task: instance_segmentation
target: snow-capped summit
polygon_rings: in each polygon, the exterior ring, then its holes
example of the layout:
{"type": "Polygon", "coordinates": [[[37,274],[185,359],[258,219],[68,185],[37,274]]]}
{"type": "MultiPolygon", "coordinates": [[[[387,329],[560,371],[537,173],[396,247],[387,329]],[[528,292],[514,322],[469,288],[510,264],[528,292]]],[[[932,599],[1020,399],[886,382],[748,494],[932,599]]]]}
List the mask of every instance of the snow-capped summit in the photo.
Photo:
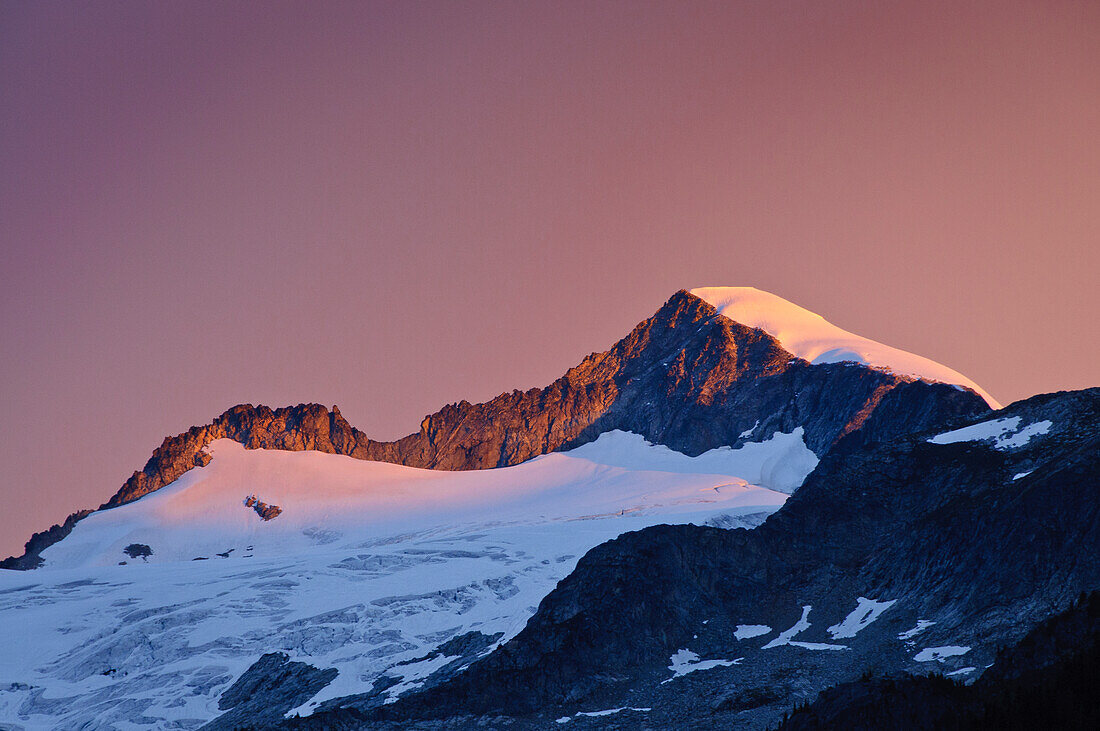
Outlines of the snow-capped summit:
{"type": "Polygon", "coordinates": [[[874,367],[887,368],[898,374],[967,387],[980,394],[993,409],[1000,409],[1001,405],[972,380],[952,369],[929,359],[856,335],[832,324],[819,315],[771,293],[751,287],[704,287],[690,290],[691,294],[705,301],[717,309],[720,314],[743,325],[763,330],[776,338],[787,351],[814,364],[842,362],[855,362],[874,367]]]}

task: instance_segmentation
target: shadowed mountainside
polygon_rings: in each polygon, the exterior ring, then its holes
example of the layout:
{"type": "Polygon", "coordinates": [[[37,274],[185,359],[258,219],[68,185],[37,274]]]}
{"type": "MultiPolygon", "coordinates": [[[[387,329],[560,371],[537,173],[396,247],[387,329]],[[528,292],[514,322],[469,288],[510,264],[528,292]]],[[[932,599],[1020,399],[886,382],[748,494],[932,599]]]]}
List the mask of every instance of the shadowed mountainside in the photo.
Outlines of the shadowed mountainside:
{"type": "Polygon", "coordinates": [[[828,685],[854,680],[865,672],[891,673],[938,669],[969,674],[994,661],[998,647],[1012,644],[1054,612],[1065,610],[1081,592],[1100,589],[1100,505],[1096,491],[1100,481],[1100,389],[1041,395],[1009,406],[995,415],[1029,437],[933,444],[927,432],[863,447],[833,449],[780,511],[755,530],[723,530],[689,525],[659,526],[627,534],[594,548],[542,603],[528,624],[515,638],[458,676],[387,705],[355,703],[291,724],[297,728],[335,728],[346,721],[370,728],[418,720],[501,715],[551,729],[555,717],[593,708],[652,707],[646,722],[663,728],[764,727],[777,722],[793,702],[808,701],[828,685]],[[727,658],[728,666],[669,680],[669,657],[686,648],[702,658],[727,658]],[[859,601],[885,602],[883,616],[849,634],[838,631],[859,601]],[[740,638],[737,627],[767,625],[759,639],[740,638]]]}

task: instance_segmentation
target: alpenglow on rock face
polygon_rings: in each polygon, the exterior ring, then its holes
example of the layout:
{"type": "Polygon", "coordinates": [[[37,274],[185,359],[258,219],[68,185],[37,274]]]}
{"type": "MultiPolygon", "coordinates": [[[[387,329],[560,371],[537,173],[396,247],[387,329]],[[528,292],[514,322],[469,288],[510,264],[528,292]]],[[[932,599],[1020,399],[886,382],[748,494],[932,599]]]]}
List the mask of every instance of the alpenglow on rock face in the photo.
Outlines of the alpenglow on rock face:
{"type": "MultiPolygon", "coordinates": [[[[461,401],[424,418],[419,431],[394,442],[377,442],[349,424],[335,407],[307,404],[277,409],[248,405],[235,406],[204,426],[197,426],[165,441],[101,509],[122,505],[161,488],[208,459],[203,449],[217,439],[230,438],[252,449],[311,450],[432,469],[467,470],[514,465],[539,455],[578,446],[614,429],[631,432],[692,456],[720,446],[737,446],[803,427],[805,443],[821,457],[842,437],[858,431],[863,442],[886,438],[960,415],[989,410],[979,393],[851,361],[812,364],[766,330],[781,320],[785,324],[775,331],[790,341],[803,342],[794,335],[803,319],[824,320],[786,301],[750,288],[711,288],[695,291],[712,299],[730,315],[729,301],[749,291],[757,298],[747,325],[734,321],[701,296],[681,290],[608,351],[590,355],[547,388],[508,392],[480,405],[461,401]],[[769,307],[775,316],[770,319],[760,314],[769,307]]],[[[8,568],[33,568],[50,536],[36,534],[24,556],[0,564],[8,568]]],[[[951,370],[920,358],[937,379],[951,370]]],[[[961,376],[946,383],[971,383],[961,376]]],[[[857,337],[824,323],[849,338],[857,337]]],[[[900,352],[862,339],[881,349],[900,352]]]]}
{"type": "Polygon", "coordinates": [[[167,484],[204,459],[200,450],[217,438],[231,438],[249,448],[308,449],[423,468],[455,470],[492,468],[517,464],[540,454],[578,446],[616,428],[691,455],[721,446],[735,446],[803,426],[807,445],[820,456],[842,435],[856,430],[884,404],[905,417],[879,420],[881,433],[897,433],[956,414],[978,413],[986,407],[973,393],[849,363],[811,364],[784,349],[781,342],[765,331],[721,316],[711,303],[682,290],[607,352],[591,354],[547,388],[508,392],[482,405],[461,401],[425,418],[418,432],[393,442],[377,442],[351,426],[335,408],[331,411],[315,404],[272,410],[266,407],[236,406],[212,422],[165,441],[143,469],[129,480],[105,506],[120,505],[167,484]]]}

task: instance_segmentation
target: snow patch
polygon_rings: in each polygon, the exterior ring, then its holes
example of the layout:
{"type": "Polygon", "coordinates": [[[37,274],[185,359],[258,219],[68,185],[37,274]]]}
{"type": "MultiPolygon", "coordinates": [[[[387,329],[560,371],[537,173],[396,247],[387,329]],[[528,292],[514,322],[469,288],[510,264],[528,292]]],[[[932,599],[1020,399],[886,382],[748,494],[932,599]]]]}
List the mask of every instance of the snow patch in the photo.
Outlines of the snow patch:
{"type": "Polygon", "coordinates": [[[975,671],[977,669],[974,667],[966,667],[947,673],[946,672],[946,677],[958,676],[970,673],[975,671]]]}
{"type": "Polygon", "coordinates": [[[875,621],[883,612],[894,604],[897,600],[877,601],[858,596],[857,606],[842,622],[826,629],[834,639],[850,638],[855,637],[857,633],[875,621]]]}
{"type": "Polygon", "coordinates": [[[625,711],[629,711],[645,713],[651,711],[651,707],[622,707],[618,708],[610,709],[600,711],[578,712],[571,717],[566,715],[555,720],[560,724],[566,723],[577,717],[601,717],[613,715],[625,711]]]}
{"type": "Polygon", "coordinates": [[[844,650],[848,649],[848,646],[828,643],[815,643],[796,641],[792,640],[788,642],[789,645],[799,647],[803,649],[818,651],[837,650],[844,650]]]}
{"type": "Polygon", "coordinates": [[[720,314],[743,325],[763,330],[777,339],[785,350],[814,364],[844,362],[854,362],[869,366],[887,369],[899,374],[969,388],[978,393],[994,409],[1001,408],[1000,404],[974,382],[956,371],[934,361],[845,331],[816,314],[773,294],[751,287],[707,287],[692,289],[690,293],[714,306],[720,314]]]}
{"type": "MultiPolygon", "coordinates": [[[[805,429],[800,426],[788,433],[775,432],[767,440],[747,443],[736,449],[728,446],[715,448],[695,457],[689,457],[666,446],[651,444],[640,436],[616,430],[602,434],[597,440],[565,453],[577,458],[590,460],[598,464],[635,470],[689,472],[737,475],[745,483],[756,485],[788,494],[797,489],[818,464],[818,456],[804,444],[805,429]],[[640,448],[638,441],[645,446],[640,448]]],[[[556,456],[545,455],[531,462],[556,456]]]]}
{"type": "Polygon", "coordinates": [[[918,662],[928,662],[933,661],[944,662],[946,658],[964,655],[971,649],[969,646],[942,646],[925,648],[918,653],[913,659],[918,662]]]}
{"type": "Polygon", "coordinates": [[[426,659],[416,662],[399,665],[392,667],[388,674],[394,677],[400,678],[400,682],[387,689],[386,704],[393,703],[404,693],[422,684],[424,680],[433,673],[454,661],[460,659],[460,656],[446,656],[441,655],[426,659]]]}
{"type": "Polygon", "coordinates": [[[722,666],[730,666],[739,664],[744,658],[739,658],[732,660],[701,660],[697,654],[687,649],[680,649],[670,657],[669,670],[673,672],[673,677],[661,682],[666,683],[676,678],[696,671],[710,669],[722,666]]]}
{"type": "Polygon", "coordinates": [[[765,635],[771,632],[772,628],[766,625],[737,625],[734,635],[737,640],[741,640],[765,635]]]}
{"type": "Polygon", "coordinates": [[[1017,448],[1026,445],[1032,437],[1047,434],[1052,426],[1052,422],[1048,420],[1044,420],[1028,425],[1014,434],[1009,435],[1005,435],[997,439],[994,444],[995,448],[1002,450],[1017,448]]]}
{"type": "Polygon", "coordinates": [[[1024,471],[1026,472],[1021,472],[1014,475],[1012,479],[1014,482],[1025,477],[1032,473],[1034,471],[1024,471]]]}
{"type": "Polygon", "coordinates": [[[782,633],[775,639],[765,645],[761,649],[770,649],[786,645],[790,645],[812,650],[834,650],[847,649],[847,646],[824,643],[817,643],[795,642],[793,638],[811,626],[808,617],[813,605],[803,605],[801,618],[790,628],[782,633]]]}
{"type": "Polygon", "coordinates": [[[1024,446],[1032,437],[1048,433],[1052,425],[1051,421],[1046,420],[1033,423],[1021,428],[1021,417],[1013,416],[983,422],[940,434],[926,441],[939,445],[975,441],[991,441],[994,448],[1002,451],[1024,446]]]}
{"type": "Polygon", "coordinates": [[[802,608],[802,614],[799,620],[790,628],[782,633],[776,638],[761,648],[764,649],[771,649],[789,644],[790,640],[799,633],[807,629],[811,626],[808,620],[809,613],[813,605],[804,605],[802,608]]]}
{"type": "Polygon", "coordinates": [[[916,624],[913,628],[901,633],[897,636],[898,640],[906,641],[916,636],[924,631],[929,627],[937,623],[933,621],[922,619],[918,619],[916,624]]]}

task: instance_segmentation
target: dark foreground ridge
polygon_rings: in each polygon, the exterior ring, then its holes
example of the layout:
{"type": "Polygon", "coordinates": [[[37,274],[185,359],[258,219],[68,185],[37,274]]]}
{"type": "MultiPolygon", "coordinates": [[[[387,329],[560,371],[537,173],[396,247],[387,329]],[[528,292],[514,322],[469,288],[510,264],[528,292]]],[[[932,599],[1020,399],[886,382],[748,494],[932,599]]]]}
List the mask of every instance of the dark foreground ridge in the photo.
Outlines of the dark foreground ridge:
{"type": "Polygon", "coordinates": [[[780,726],[781,731],[818,731],[841,728],[857,731],[907,731],[915,728],[1029,730],[1044,728],[1093,730],[1100,727],[1100,697],[1096,693],[1096,682],[1100,675],[1100,591],[1082,596],[1071,608],[1041,623],[1018,644],[999,653],[992,667],[970,686],[938,676],[867,677],[823,691],[813,703],[798,710],[780,726]]]}
{"type": "MultiPolygon", "coordinates": [[[[872,676],[941,673],[955,679],[1015,677],[1028,687],[1027,664],[1042,665],[1043,643],[1009,661],[997,654],[1054,614],[1069,609],[1081,594],[1100,587],[1100,389],[1040,395],[969,422],[1009,419],[1001,439],[929,443],[938,430],[869,445],[842,443],[828,453],[786,505],[755,531],[685,526],[659,526],[627,534],[592,549],[544,601],[518,636],[452,678],[384,706],[379,698],[345,700],[344,706],[284,724],[292,729],[385,728],[480,719],[512,720],[521,727],[560,728],[555,721],[569,715],[571,727],[592,723],[604,728],[769,728],[796,704],[811,703],[824,688],[872,676]],[[719,659],[726,664],[676,676],[669,667],[687,651],[687,664],[719,659]],[[620,708],[649,708],[603,718],[574,714],[620,708]]],[[[914,703],[943,689],[922,680],[913,692],[914,703]]],[[[943,685],[944,703],[951,703],[955,691],[943,685]]]]}
{"type": "MultiPolygon", "coordinates": [[[[723,318],[710,304],[682,290],[606,352],[592,354],[548,387],[507,393],[480,405],[461,401],[425,418],[419,431],[394,442],[377,442],[349,424],[338,411],[314,403],[276,409],[239,404],[207,424],[166,439],[146,463],[100,509],[118,507],[167,485],[211,458],[202,450],[215,439],[230,438],[251,449],[312,450],[424,468],[462,470],[510,466],[549,452],[580,446],[613,429],[629,431],[693,456],[720,446],[736,446],[802,427],[807,446],[822,457],[840,438],[857,433],[862,443],[888,438],[952,418],[988,412],[986,402],[973,391],[922,381],[851,363],[813,365],[788,353],[770,334],[723,318]]],[[[34,568],[42,550],[65,536],[76,521],[71,518],[62,528],[35,535],[23,556],[0,562],[0,568],[34,568]]]]}

